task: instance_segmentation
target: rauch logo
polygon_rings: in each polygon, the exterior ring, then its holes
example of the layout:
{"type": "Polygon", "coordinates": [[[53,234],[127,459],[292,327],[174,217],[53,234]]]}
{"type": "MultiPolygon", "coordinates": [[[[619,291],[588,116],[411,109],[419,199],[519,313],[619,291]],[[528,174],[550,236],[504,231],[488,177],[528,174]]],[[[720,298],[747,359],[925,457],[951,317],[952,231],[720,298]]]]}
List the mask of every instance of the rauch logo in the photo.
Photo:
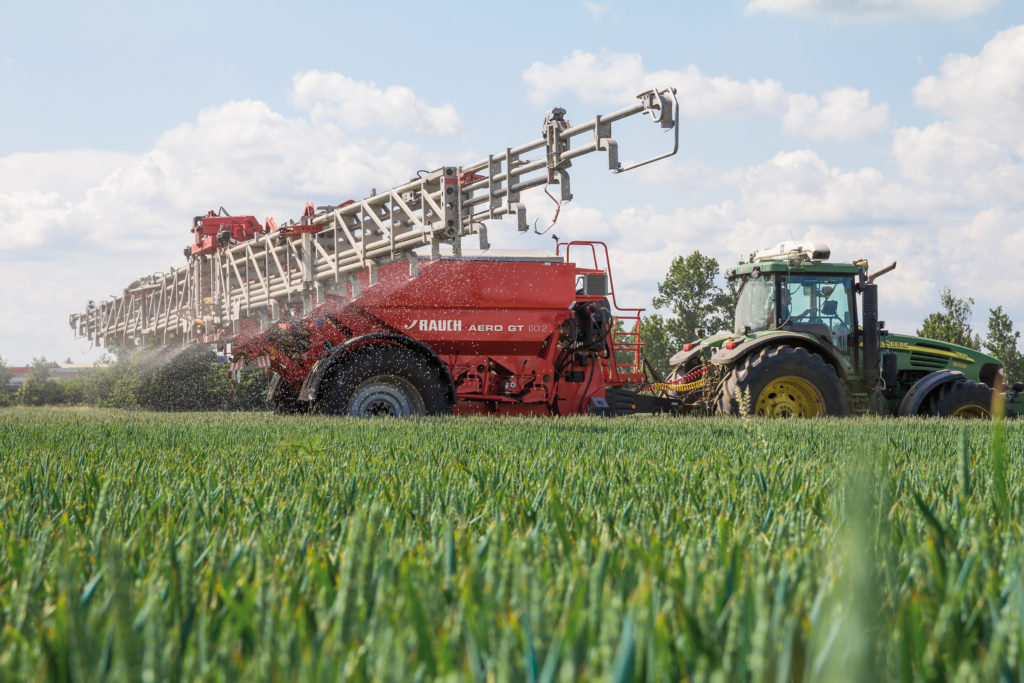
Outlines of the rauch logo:
{"type": "Polygon", "coordinates": [[[421,332],[432,331],[440,331],[455,332],[462,331],[462,321],[457,319],[445,319],[441,320],[413,320],[404,328],[407,330],[416,330],[421,332]]]}

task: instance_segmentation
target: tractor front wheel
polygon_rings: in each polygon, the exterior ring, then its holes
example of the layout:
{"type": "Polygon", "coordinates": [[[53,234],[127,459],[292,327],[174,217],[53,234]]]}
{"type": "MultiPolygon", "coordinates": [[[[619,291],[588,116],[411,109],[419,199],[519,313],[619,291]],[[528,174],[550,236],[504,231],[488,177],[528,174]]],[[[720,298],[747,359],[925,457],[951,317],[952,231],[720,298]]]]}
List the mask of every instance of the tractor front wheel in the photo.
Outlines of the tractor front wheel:
{"type": "Polygon", "coordinates": [[[993,391],[989,386],[974,381],[960,380],[942,385],[931,395],[928,414],[935,416],[964,418],[969,419],[991,419],[991,410],[993,391]]]}
{"type": "Polygon", "coordinates": [[[747,414],[773,418],[843,416],[849,415],[849,405],[846,391],[834,368],[820,356],[800,347],[782,345],[766,348],[751,353],[736,363],[720,385],[717,397],[716,413],[727,415],[747,414]]]}
{"type": "Polygon", "coordinates": [[[317,413],[337,415],[366,416],[389,416],[402,417],[451,413],[452,407],[448,400],[440,373],[422,355],[404,347],[388,344],[379,344],[356,351],[325,379],[316,408],[317,413]]]}

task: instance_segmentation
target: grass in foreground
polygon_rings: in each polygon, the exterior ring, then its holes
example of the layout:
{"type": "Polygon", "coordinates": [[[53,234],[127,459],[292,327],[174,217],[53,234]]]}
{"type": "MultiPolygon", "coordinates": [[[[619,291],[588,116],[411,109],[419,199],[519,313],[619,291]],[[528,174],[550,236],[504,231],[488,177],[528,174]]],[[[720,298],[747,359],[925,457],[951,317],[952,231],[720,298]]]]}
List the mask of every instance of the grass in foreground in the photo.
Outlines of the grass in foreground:
{"type": "Polygon", "coordinates": [[[1024,677],[1024,547],[1021,528],[1024,425],[1010,423],[993,447],[992,426],[938,421],[855,420],[810,422],[640,419],[361,421],[226,414],[155,414],[89,410],[0,410],[0,679],[133,680],[338,678],[406,680],[448,677],[483,680],[652,680],[989,679],[1024,677]]]}

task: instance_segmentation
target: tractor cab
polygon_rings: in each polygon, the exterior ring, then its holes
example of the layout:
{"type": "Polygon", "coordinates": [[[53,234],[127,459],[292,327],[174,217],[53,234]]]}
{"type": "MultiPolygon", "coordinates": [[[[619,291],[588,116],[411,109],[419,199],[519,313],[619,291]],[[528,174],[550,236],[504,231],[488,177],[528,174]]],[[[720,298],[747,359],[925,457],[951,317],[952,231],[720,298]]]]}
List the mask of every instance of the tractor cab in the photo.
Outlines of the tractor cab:
{"type": "Polygon", "coordinates": [[[850,372],[857,364],[852,355],[857,345],[858,319],[856,297],[858,276],[862,276],[865,263],[843,264],[825,262],[829,255],[828,247],[818,244],[783,243],[772,249],[758,252],[750,263],[742,264],[728,274],[730,279],[739,283],[733,333],[735,337],[756,337],[771,333],[788,332],[804,334],[833,349],[841,359],[845,369],[850,372]]]}
{"type": "Polygon", "coordinates": [[[745,335],[770,330],[789,330],[809,333],[847,353],[852,343],[852,337],[857,325],[853,274],[834,273],[776,272],[755,269],[750,273],[740,276],[742,280],[738,294],[734,334],[745,335]]]}

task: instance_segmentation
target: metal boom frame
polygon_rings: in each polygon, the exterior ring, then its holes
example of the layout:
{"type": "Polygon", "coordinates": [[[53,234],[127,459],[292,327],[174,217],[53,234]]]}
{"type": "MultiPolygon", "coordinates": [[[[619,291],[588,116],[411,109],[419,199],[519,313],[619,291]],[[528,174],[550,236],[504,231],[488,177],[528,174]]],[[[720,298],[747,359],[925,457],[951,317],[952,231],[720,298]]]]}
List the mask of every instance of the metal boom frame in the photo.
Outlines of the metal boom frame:
{"type": "Polygon", "coordinates": [[[609,170],[618,174],[675,154],[678,149],[678,106],[673,88],[642,92],[632,105],[573,127],[558,108],[545,114],[541,138],[463,167],[443,167],[386,191],[338,206],[320,207],[309,215],[255,238],[221,248],[211,254],[192,258],[186,267],[149,277],[144,285],[99,303],[89,302],[85,312],[70,315],[70,324],[77,336],[105,346],[155,342],[165,345],[215,341],[220,336],[238,333],[245,319],[261,320],[261,327],[280,316],[282,310],[301,307],[307,313],[328,294],[354,298],[360,297],[358,272],[368,268],[373,283],[377,265],[408,257],[411,275],[418,273],[415,249],[430,243],[435,259],[443,242],[459,256],[463,237],[478,234],[481,249],[489,248],[484,221],[512,214],[521,232],[530,229],[520,194],[527,189],[558,184],[560,202],[571,200],[568,170],[572,159],[594,152],[606,151],[609,170]],[[675,130],[672,151],[623,167],[619,161],[618,142],[612,137],[612,123],[639,114],[647,114],[662,128],[675,130]],[[573,148],[569,140],[591,131],[591,141],[573,148]],[[522,156],[542,148],[546,156],[531,162],[522,156]]]}

